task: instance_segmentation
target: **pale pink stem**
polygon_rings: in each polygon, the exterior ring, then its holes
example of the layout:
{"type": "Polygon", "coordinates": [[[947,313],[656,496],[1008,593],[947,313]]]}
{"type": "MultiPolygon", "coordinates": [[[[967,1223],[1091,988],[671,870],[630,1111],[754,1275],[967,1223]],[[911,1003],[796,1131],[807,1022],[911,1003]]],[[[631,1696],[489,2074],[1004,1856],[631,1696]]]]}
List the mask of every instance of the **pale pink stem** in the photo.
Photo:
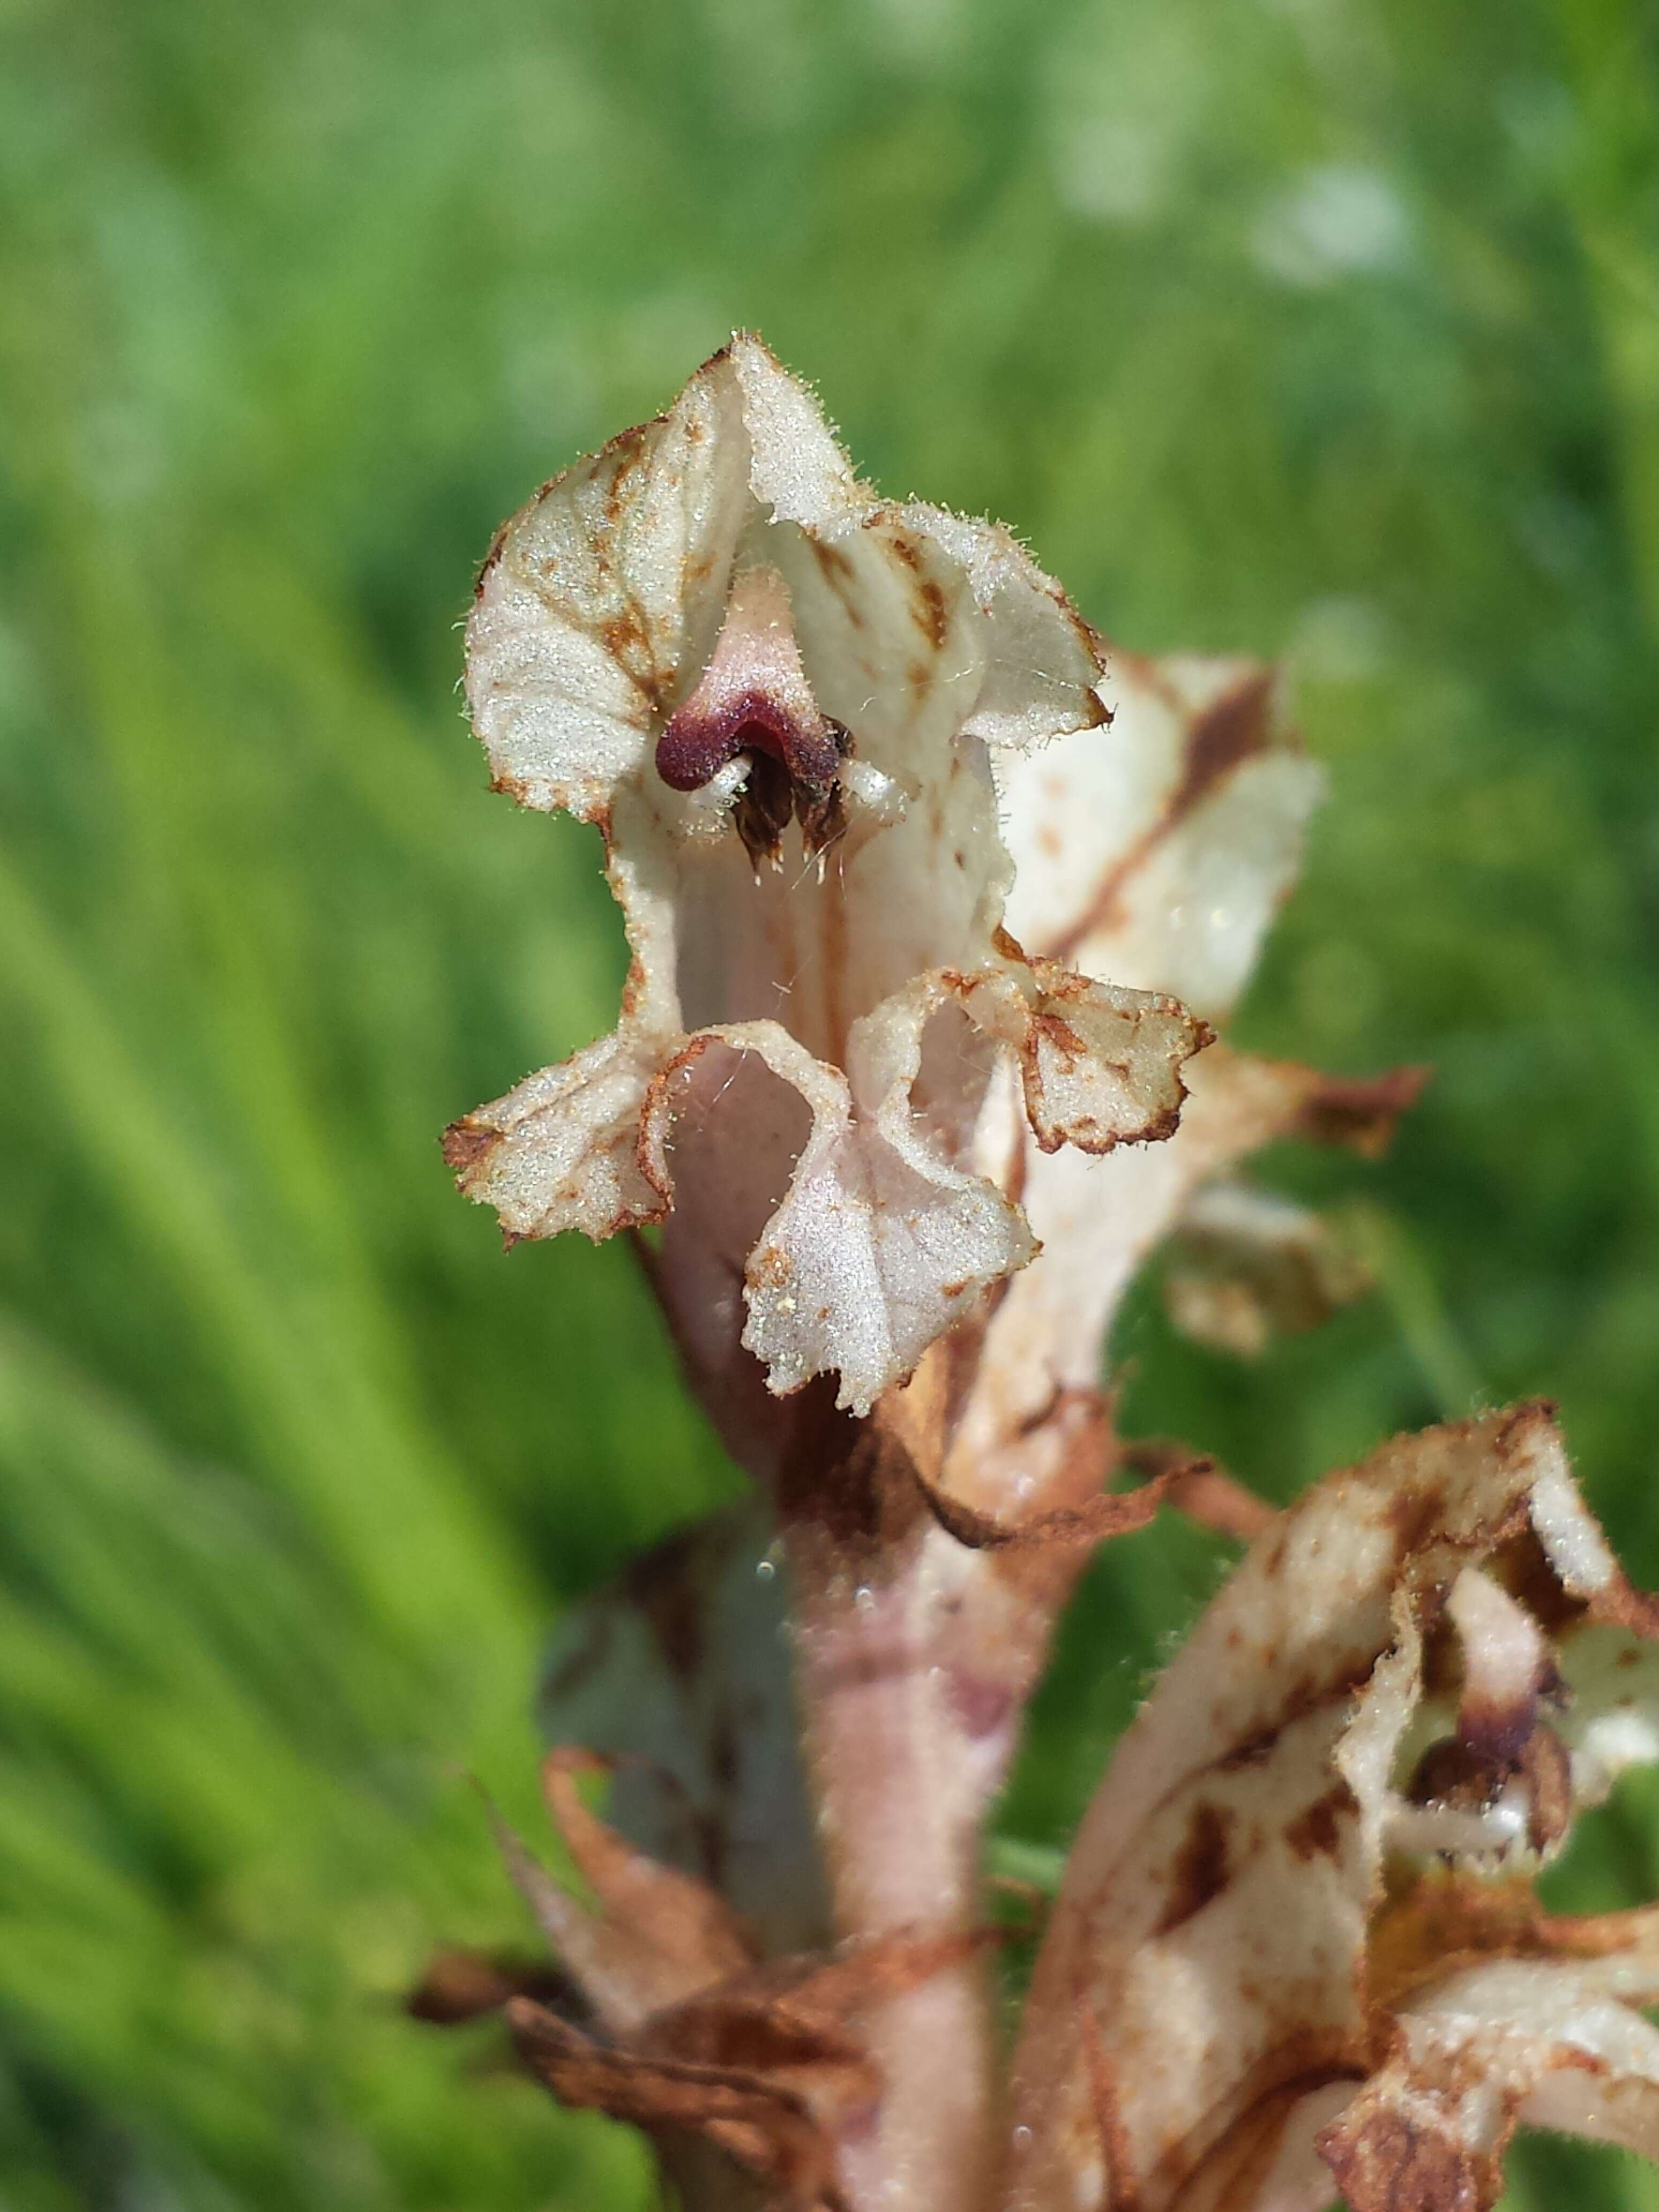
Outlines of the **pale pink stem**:
{"type": "MultiPolygon", "coordinates": [[[[817,1526],[799,1523],[789,1536],[796,1607],[797,1667],[810,1773],[841,1937],[872,1937],[901,1929],[969,1931],[978,1924],[978,1824],[986,1797],[980,1753],[966,1740],[937,1636],[950,1563],[926,1531],[915,1530],[896,1550],[847,1553],[817,1526]],[[860,1580],[857,1558],[867,1559],[868,1580],[860,1580]]],[[[976,1949],[916,1987],[872,2007],[863,2032],[886,2085],[878,2112],[849,2130],[842,2142],[842,2183],[857,2212],[973,2212],[985,2202],[998,2098],[990,2000],[983,1954],[976,1949]]]]}

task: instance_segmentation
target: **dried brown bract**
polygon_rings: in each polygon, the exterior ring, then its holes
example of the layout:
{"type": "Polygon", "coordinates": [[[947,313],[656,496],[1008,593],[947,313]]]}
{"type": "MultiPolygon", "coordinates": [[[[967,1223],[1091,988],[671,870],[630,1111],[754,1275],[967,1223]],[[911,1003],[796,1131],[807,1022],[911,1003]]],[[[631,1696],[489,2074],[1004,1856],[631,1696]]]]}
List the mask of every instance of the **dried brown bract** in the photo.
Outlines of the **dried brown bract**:
{"type": "Polygon", "coordinates": [[[550,1877],[518,1837],[497,1823],[507,1865],[559,1962],[553,1974],[449,1952],[436,1960],[410,2008],[427,2019],[455,2020],[501,2009],[522,2061],[562,2101],[631,2123],[656,2138],[687,2202],[726,2208],[745,2175],[781,2212],[848,2212],[839,2181],[842,2138],[867,2134],[879,2112],[884,2083],[859,2032],[863,2015],[901,1993],[921,1986],[981,1947],[986,1937],[900,1934],[823,1953],[760,1960],[750,1934],[713,1887],[641,1852],[586,1807],[577,1779],[608,1771],[608,1763],[583,1750],[551,1753],[543,1771],[550,1812],[592,1904],[550,1877]]]}

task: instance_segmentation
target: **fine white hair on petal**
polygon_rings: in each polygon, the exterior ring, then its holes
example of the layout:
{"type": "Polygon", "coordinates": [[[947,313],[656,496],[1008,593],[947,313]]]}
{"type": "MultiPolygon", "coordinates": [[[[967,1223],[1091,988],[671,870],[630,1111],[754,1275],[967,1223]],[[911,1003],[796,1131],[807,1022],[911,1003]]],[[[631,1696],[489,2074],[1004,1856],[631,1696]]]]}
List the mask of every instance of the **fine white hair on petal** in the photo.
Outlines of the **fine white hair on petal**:
{"type": "Polygon", "coordinates": [[[750,507],[738,392],[727,369],[694,379],[665,416],[626,433],[550,483],[500,532],[481,575],[467,634],[467,692],[473,720],[498,783],[527,805],[598,818],[618,780],[638,772],[647,756],[654,719],[684,667],[705,657],[717,629],[727,573],[750,507]]]}
{"type": "Polygon", "coordinates": [[[493,1206],[509,1237],[538,1237],[572,1227],[600,1242],[623,1227],[660,1218],[666,1193],[659,1172],[654,1178],[638,1144],[641,1120],[656,1069],[655,1054],[620,1034],[600,1040],[565,1062],[528,1078],[511,1092],[453,1124],[446,1139],[446,1157],[468,1194],[493,1206]]]}
{"type": "Polygon", "coordinates": [[[1589,1596],[1618,1578],[1617,1562],[1603,1535],[1586,1511],[1564,1471],[1541,1484],[1534,1499],[1534,1523],[1564,1584],[1576,1595],[1589,1596]]]}
{"type": "Polygon", "coordinates": [[[1395,2048],[1386,2062],[1318,2139],[1319,2147],[1352,2212],[1395,2212],[1399,2206],[1454,2204],[1487,2212],[1501,2190],[1501,2157],[1517,2124],[1530,2124],[1616,2144],[1650,2158],[1659,2157],[1659,2032],[1631,2008],[1598,1995],[1595,1972],[1569,1961],[1509,1960],[1459,1973],[1397,2015],[1395,2048]]]}

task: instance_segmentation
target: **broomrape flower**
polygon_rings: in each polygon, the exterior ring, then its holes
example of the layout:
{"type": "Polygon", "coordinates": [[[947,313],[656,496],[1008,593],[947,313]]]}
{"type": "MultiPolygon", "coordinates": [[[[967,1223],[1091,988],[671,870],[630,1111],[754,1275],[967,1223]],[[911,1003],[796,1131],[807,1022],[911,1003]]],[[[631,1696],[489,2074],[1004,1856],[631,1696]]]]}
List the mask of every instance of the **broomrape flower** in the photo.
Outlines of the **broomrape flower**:
{"type": "Polygon", "coordinates": [[[1124,1736],[1076,1839],[1034,1976],[1015,2064],[1013,2152],[1004,2212],[1322,2212],[1338,2190],[1355,2212],[1486,2212],[1501,2192],[1501,2156],[1517,2124],[1535,2124],[1659,2155],[1659,2034],[1635,2008],[1659,2001],[1659,1921],[1653,1908],[1588,1919],[1552,1917],[1534,1900],[1529,1881],[1625,1767],[1659,1758],[1659,1607],[1628,1584],[1575,1489],[1549,1407],[1534,1406],[1402,1438],[1312,1488],[1255,1541],[1124,1736]]]}
{"type": "Polygon", "coordinates": [[[1202,1460],[1121,1442],[1102,1368],[1133,1273],[1162,1247],[1176,1322],[1242,1354],[1361,1291],[1365,1279],[1317,1217],[1242,1178],[1249,1155],[1286,1136],[1380,1150],[1425,1071],[1346,1081],[1216,1042],[1295,872],[1321,778],[1284,727],[1271,672],[1251,663],[1112,655],[1006,532],[860,486],[811,398],[754,338],[741,337],[696,373],[670,410],[552,482],[497,538],[468,631],[468,697],[499,787],[599,825],[632,958],[616,1030],[453,1126],[446,1148],[462,1184],[517,1237],[653,1227],[647,1263],[693,1386],[762,1496],[664,1545],[565,1624],[548,1678],[549,1807],[591,1902],[568,1894],[505,1832],[507,1862],[561,1963],[524,1984],[467,1962],[431,2008],[505,2004],[522,2058],[559,2098],[643,2127],[684,2205],[717,2212],[1321,2212],[1338,2187],[1356,2212],[1486,2212],[1516,2125],[1550,2124],[1659,2153],[1658,1926],[1652,1909],[1573,1921],[1544,1912],[1530,1883],[1626,1765],[1659,1758],[1659,1608],[1630,1588],[1576,1492],[1547,1408],[1534,1407],[1398,1440],[1276,1515],[1202,1460]],[[1255,1542],[1121,1741],[1066,1863],[1004,2084],[985,1966],[981,1837],[1065,1601],[1093,1543],[1146,1523],[1166,1498],[1255,1542]],[[575,1777],[615,1759],[608,1826],[585,1806],[575,1777]]]}
{"type": "Polygon", "coordinates": [[[467,1194],[494,1205],[510,1238],[672,1223],[664,1259],[696,1278],[681,1303],[711,1343],[738,1330],[777,1394],[834,1372],[842,1405],[860,1413],[1036,1246],[1017,1199],[971,1164],[969,1141],[994,1078],[1012,1067],[1036,1144],[1095,1153],[1168,1135],[1184,1094],[1180,1069],[1208,1034],[1178,1002],[1027,954],[1002,926],[1014,871],[998,823],[997,761],[1106,721],[1097,641],[1006,532],[918,503],[884,502],[860,484],[811,397],[756,339],[741,336],[695,375],[670,410],[556,478],[501,532],[481,574],[467,639],[467,696],[498,785],[532,807],[568,810],[599,825],[633,957],[616,1031],[454,1125],[447,1152],[467,1194]]]}

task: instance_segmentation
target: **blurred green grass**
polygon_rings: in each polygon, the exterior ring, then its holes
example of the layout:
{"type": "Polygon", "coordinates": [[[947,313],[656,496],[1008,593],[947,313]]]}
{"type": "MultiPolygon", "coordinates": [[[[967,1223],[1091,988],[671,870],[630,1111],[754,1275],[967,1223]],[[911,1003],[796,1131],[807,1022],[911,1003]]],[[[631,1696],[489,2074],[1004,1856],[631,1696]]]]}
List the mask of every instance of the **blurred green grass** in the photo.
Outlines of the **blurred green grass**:
{"type": "MultiPolygon", "coordinates": [[[[734,324],[751,324],[814,380],[877,482],[1012,520],[1098,622],[1136,646],[1284,653],[1334,793],[1243,1027],[1250,1042],[1351,1070],[1431,1058],[1440,1077],[1382,1169],[1285,1156],[1280,1181],[1367,1209],[1386,1294],[1249,1370],[1182,1346],[1143,1296],[1122,1332],[1134,1425],[1192,1436],[1277,1496],[1395,1428],[1526,1392],[1559,1396],[1590,1493],[1638,1576],[1659,1583],[1659,26],[1634,0],[1452,9],[1414,1],[636,0],[635,4],[0,0],[0,2200],[8,2209],[637,2207],[649,2184],[625,2137],[546,2107],[474,2043],[405,2024],[396,2002],[435,1940],[521,1937],[464,1774],[526,1802],[533,1649],[559,1603],[733,1484],[676,1383],[624,1253],[556,1245],[501,1256],[488,1218],[453,1197],[434,1148],[445,1121],[610,1024],[621,951],[587,835],[491,799],[453,692],[469,577],[497,519],[574,453],[655,408],[734,324]]],[[[1158,1652],[1214,1582],[1215,1547],[1164,1526],[1102,1560],[1079,1601],[1005,1815],[1011,1835],[1058,1841],[1158,1652]]],[[[1564,1895],[1607,1899],[1659,1891],[1652,1790],[1603,1820],[1560,1878],[1564,1895]]],[[[1546,2151],[1516,2199],[1659,2205],[1628,2168],[1546,2151]]]]}

